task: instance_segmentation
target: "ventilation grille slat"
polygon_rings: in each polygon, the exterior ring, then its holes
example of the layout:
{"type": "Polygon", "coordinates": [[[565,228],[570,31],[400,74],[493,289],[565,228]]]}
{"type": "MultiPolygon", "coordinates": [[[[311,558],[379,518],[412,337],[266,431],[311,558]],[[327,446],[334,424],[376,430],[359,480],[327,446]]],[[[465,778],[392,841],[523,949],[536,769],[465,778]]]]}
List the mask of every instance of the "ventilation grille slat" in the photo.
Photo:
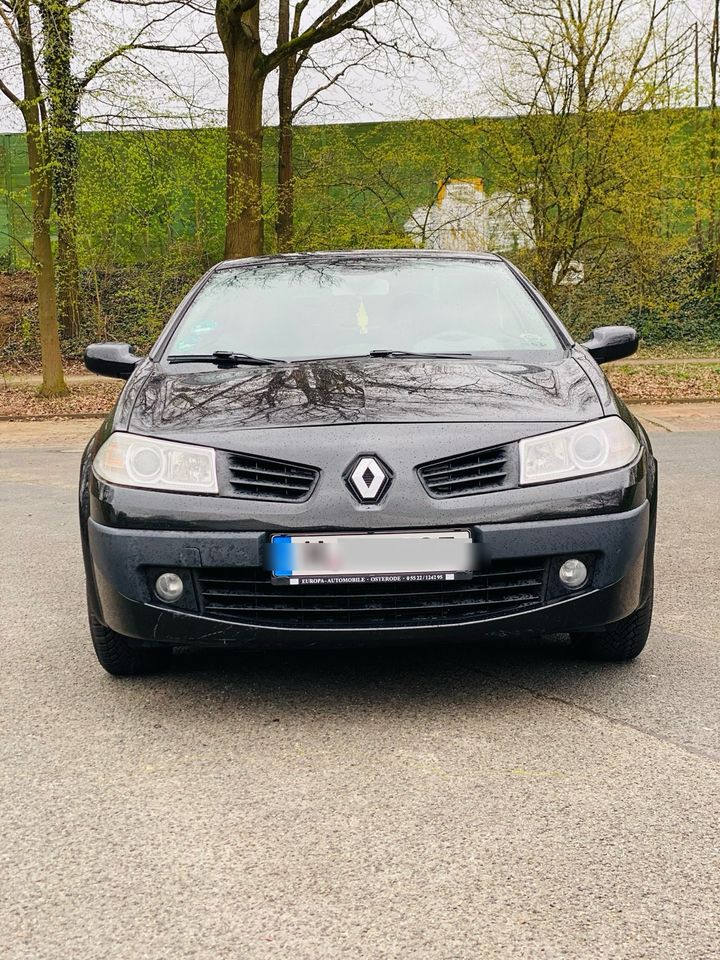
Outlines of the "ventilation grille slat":
{"type": "Polygon", "coordinates": [[[319,479],[319,469],[312,467],[294,463],[243,454],[226,453],[228,495],[248,499],[294,502],[304,501],[311,495],[319,479]]]}
{"type": "Polygon", "coordinates": [[[511,475],[513,467],[509,448],[504,446],[484,450],[476,451],[420,465],[417,469],[419,479],[430,496],[437,498],[448,498],[472,495],[505,488],[512,485],[511,475]]]}
{"type": "Polygon", "coordinates": [[[200,569],[196,572],[204,616],[252,624],[300,628],[313,626],[338,629],[399,624],[453,624],[516,612],[539,606],[543,600],[546,558],[495,561],[489,570],[477,573],[469,580],[371,584],[342,583],[292,586],[272,583],[268,572],[251,568],[200,569]]]}

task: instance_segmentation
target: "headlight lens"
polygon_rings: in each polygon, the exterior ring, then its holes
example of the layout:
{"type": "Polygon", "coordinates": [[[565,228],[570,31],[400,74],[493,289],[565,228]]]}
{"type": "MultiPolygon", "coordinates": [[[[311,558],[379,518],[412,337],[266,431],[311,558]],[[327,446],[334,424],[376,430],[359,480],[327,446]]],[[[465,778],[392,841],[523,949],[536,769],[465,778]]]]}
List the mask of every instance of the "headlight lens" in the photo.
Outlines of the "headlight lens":
{"type": "Polygon", "coordinates": [[[618,417],[609,417],[582,425],[520,440],[520,484],[525,485],[581,476],[615,469],[631,463],[639,453],[640,443],[628,425],[618,417]]]}
{"type": "Polygon", "coordinates": [[[160,440],[127,433],[113,433],[102,446],[95,457],[93,467],[96,477],[112,484],[151,489],[208,493],[218,493],[218,488],[214,448],[160,440]]]}

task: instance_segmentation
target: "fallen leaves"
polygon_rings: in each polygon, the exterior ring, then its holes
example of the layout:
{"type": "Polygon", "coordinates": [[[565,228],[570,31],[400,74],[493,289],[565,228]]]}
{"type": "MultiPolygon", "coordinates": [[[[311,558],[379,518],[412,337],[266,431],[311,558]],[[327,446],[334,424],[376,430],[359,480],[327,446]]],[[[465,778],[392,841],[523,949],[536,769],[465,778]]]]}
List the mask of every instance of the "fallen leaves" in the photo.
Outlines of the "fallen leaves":
{"type": "Polygon", "coordinates": [[[658,402],[720,400],[720,364],[681,364],[636,365],[629,364],[612,367],[606,371],[608,378],[619,395],[626,401],[645,402],[658,402]]]}
{"type": "Polygon", "coordinates": [[[0,418],[16,417],[20,418],[39,417],[64,417],[85,414],[104,414],[111,409],[122,386],[121,382],[108,380],[77,383],[69,386],[69,394],[63,397],[44,398],[39,395],[37,385],[12,383],[4,385],[0,384],[0,418]]]}
{"type": "MultiPolygon", "coordinates": [[[[666,363],[634,365],[630,364],[614,365],[606,370],[608,378],[619,395],[628,402],[720,401],[720,364],[692,364],[666,363]]],[[[122,386],[121,381],[89,379],[71,383],[67,397],[44,398],[39,395],[37,385],[12,381],[0,385],[0,417],[9,418],[56,417],[60,418],[88,414],[104,414],[111,409],[122,386]]]]}

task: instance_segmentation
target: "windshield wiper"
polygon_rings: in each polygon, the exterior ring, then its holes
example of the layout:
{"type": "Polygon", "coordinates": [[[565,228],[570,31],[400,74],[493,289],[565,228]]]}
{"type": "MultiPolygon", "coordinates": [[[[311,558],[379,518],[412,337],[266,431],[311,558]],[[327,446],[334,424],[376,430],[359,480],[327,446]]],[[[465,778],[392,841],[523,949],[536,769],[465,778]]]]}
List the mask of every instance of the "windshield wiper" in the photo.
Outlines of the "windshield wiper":
{"type": "Polygon", "coordinates": [[[325,362],[342,362],[364,360],[371,358],[383,358],[406,357],[451,359],[458,358],[472,358],[474,354],[467,352],[448,353],[432,352],[418,352],[388,349],[375,349],[367,353],[348,355],[315,356],[294,358],[285,362],[299,364],[325,362]]]}
{"type": "Polygon", "coordinates": [[[259,357],[244,353],[218,350],[211,354],[181,355],[172,355],[167,358],[167,362],[171,364],[190,363],[214,363],[221,366],[254,365],[261,366],[285,363],[284,361],[274,358],[259,357]]]}
{"type": "Polygon", "coordinates": [[[260,366],[293,363],[360,360],[368,358],[400,358],[405,357],[450,359],[472,357],[472,353],[466,352],[449,353],[433,352],[418,352],[388,349],[374,349],[365,354],[322,357],[314,357],[291,360],[253,356],[245,353],[219,350],[209,354],[170,355],[167,359],[168,364],[200,363],[213,363],[219,366],[255,365],[260,366]]]}
{"type": "Polygon", "coordinates": [[[388,349],[374,349],[369,352],[369,357],[387,357],[391,358],[398,357],[439,358],[447,358],[449,359],[467,357],[472,357],[472,353],[468,352],[418,352],[402,350],[388,349]]]}

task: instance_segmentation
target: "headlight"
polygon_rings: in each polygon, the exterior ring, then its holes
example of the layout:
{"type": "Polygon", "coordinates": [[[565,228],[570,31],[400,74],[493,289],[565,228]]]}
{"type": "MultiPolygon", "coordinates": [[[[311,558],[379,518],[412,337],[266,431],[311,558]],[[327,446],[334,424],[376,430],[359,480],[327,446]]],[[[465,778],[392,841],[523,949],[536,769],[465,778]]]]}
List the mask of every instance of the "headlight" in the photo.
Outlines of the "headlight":
{"type": "Polygon", "coordinates": [[[96,454],[93,465],[94,474],[100,479],[113,484],[150,489],[207,493],[217,493],[218,489],[214,449],[206,447],[160,440],[127,433],[118,432],[111,435],[96,454]]]}
{"type": "Polygon", "coordinates": [[[526,485],[582,476],[615,469],[631,463],[638,455],[640,448],[639,441],[628,425],[618,417],[613,416],[581,425],[521,440],[519,444],[520,456],[520,484],[526,485]]]}

